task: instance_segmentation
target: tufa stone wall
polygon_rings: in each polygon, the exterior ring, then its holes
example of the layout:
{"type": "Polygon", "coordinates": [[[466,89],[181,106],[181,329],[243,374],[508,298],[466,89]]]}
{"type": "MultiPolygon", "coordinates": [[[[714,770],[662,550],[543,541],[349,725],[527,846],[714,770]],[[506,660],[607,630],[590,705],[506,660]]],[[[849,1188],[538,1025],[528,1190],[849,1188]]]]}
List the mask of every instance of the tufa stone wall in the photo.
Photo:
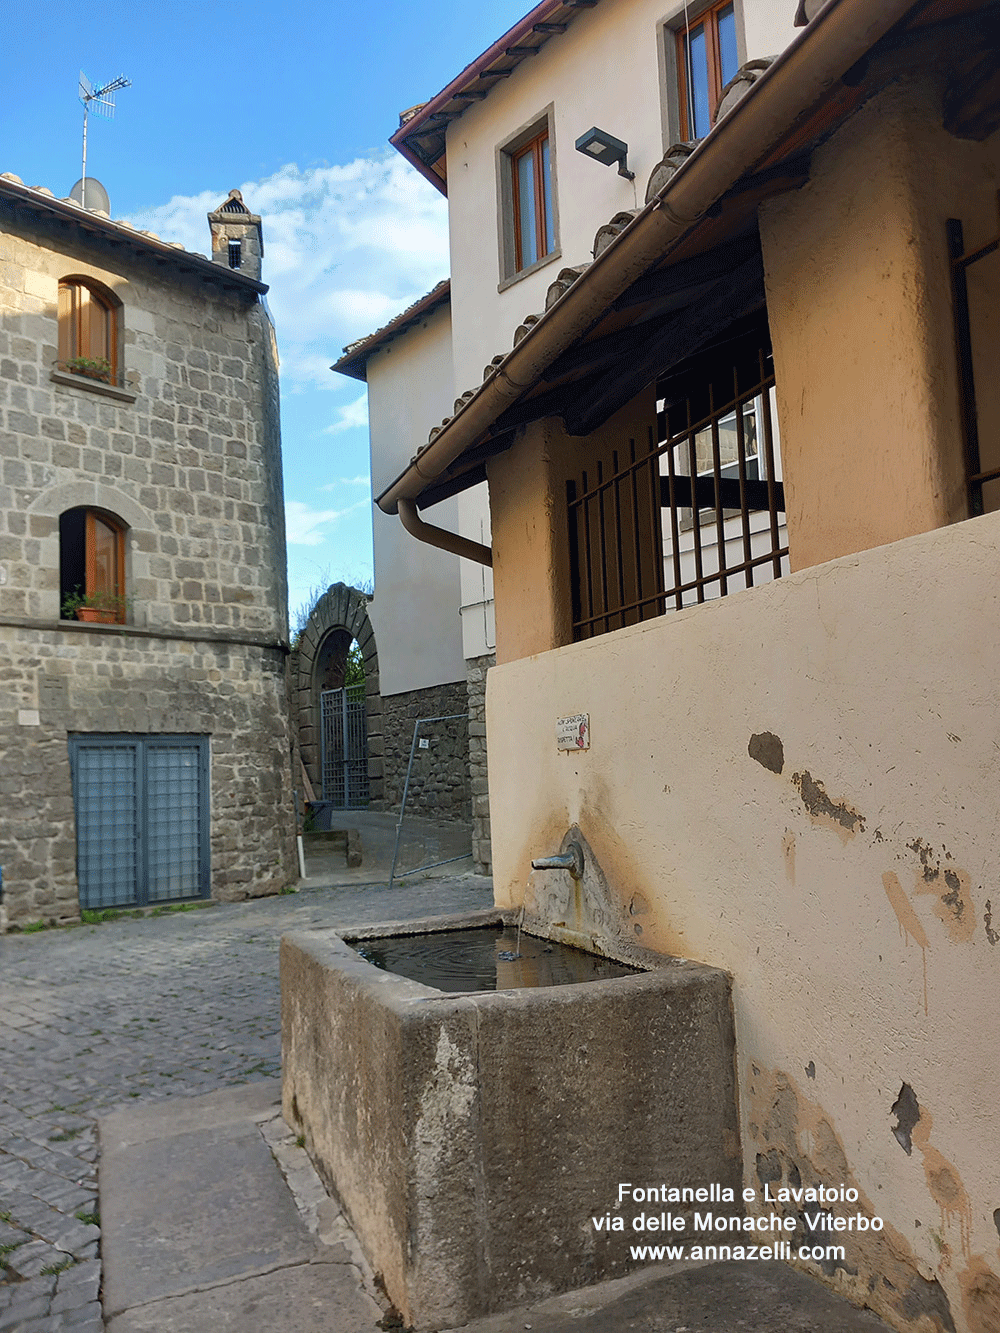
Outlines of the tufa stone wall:
{"type": "MultiPolygon", "coordinates": [[[[323,682],[317,678],[317,665],[323,659],[324,647],[331,635],[344,635],[357,640],[364,660],[366,692],[366,722],[368,749],[369,809],[383,810],[382,700],[379,691],[379,668],[376,641],[367,611],[368,597],[359,590],[339,582],[331,586],[316,603],[292,656],[291,681],[294,726],[301,760],[318,799],[322,791],[322,757],[320,727],[320,698],[323,682]]],[[[301,771],[297,764],[294,776],[295,785],[301,788],[301,771]]]]}
{"type": "Polygon", "coordinates": [[[285,666],[287,623],[276,352],[272,327],[252,284],[227,270],[207,279],[178,251],[176,264],[148,251],[140,234],[106,239],[80,224],[61,222],[4,195],[0,202],[0,674],[6,686],[0,699],[0,862],[4,869],[3,910],[9,924],[76,916],[75,838],[66,736],[72,732],[201,734],[210,737],[212,896],[223,899],[276,891],[296,876],[285,666]],[[106,510],[123,525],[127,626],[103,627],[61,620],[59,515],[77,506],[106,510]],[[100,285],[116,303],[121,349],[119,383],[110,385],[58,370],[58,281],[68,276],[100,285]]]}
{"type": "Polygon", "coordinates": [[[211,897],[224,902],[279,892],[293,876],[295,862],[283,653],[277,648],[156,637],[145,634],[122,635],[117,629],[66,624],[66,628],[43,631],[0,626],[0,672],[15,707],[0,709],[0,751],[6,756],[0,774],[0,860],[3,871],[5,926],[39,921],[65,922],[78,919],[75,825],[68,745],[69,733],[189,734],[209,736],[211,808],[210,827],[211,897]]]}
{"type": "Polygon", "coordinates": [[[477,874],[492,875],[492,860],[487,757],[486,714],[486,678],[489,668],[495,665],[495,654],[487,654],[467,660],[467,681],[469,728],[469,772],[473,827],[472,842],[474,868],[477,874]]]}
{"type": "Polygon", "coordinates": [[[461,714],[456,720],[421,728],[420,736],[430,740],[428,748],[415,751],[407,802],[407,813],[436,818],[468,820],[471,814],[468,759],[468,696],[465,682],[460,681],[382,697],[382,736],[384,747],[385,809],[398,809],[401,802],[416,719],[461,714]]]}

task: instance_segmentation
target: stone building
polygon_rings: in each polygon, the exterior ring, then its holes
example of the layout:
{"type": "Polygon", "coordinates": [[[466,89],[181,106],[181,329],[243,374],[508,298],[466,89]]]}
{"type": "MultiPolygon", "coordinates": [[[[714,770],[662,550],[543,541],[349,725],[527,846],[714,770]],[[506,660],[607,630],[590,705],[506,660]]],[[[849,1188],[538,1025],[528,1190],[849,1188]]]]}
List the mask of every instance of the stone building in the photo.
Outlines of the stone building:
{"type": "Polygon", "coordinates": [[[276,346],[261,279],[261,225],[235,190],[210,218],[212,260],[7,175],[0,176],[0,805],[1,928],[76,920],[81,910],[204,898],[229,900],[279,891],[294,875],[294,815],[291,795],[286,681],[287,621],[276,346]]]}

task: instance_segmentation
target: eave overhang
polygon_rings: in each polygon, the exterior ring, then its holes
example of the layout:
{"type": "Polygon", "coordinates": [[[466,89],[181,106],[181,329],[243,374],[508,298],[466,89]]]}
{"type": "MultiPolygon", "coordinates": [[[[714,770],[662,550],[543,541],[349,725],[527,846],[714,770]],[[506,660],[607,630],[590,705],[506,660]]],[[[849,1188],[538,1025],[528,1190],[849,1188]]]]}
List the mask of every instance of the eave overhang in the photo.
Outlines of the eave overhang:
{"type": "Polygon", "coordinates": [[[0,204],[6,204],[17,213],[49,218],[72,228],[84,238],[94,238],[152,260],[160,265],[168,265],[177,272],[194,275],[228,290],[254,296],[264,295],[269,289],[267,285],[241,272],[216,263],[203,256],[174,245],[70,201],[58,199],[36,188],[25,186],[5,176],[0,176],[0,204]]]}
{"type": "Polygon", "coordinates": [[[436,285],[431,291],[403,311],[386,325],[366,337],[348,345],[340,359],[331,366],[331,370],[364,382],[367,382],[367,362],[372,355],[407,330],[427,317],[440,307],[450,302],[450,281],[444,280],[436,285]]]}
{"type": "Polygon", "coordinates": [[[448,125],[476,102],[484,100],[495,86],[510,76],[520,63],[534,57],[552,37],[560,35],[581,12],[596,6],[599,0],[544,0],[465,69],[431,100],[409,115],[389,141],[413,166],[443,193],[447,195],[447,173],[445,146],[448,125]]]}

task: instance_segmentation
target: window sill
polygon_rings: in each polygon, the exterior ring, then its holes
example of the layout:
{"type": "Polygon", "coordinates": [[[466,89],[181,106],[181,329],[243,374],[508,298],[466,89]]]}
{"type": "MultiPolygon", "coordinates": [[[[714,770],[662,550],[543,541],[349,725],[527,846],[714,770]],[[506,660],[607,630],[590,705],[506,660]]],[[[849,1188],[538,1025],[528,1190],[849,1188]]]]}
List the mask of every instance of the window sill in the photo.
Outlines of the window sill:
{"type": "Polygon", "coordinates": [[[532,264],[502,280],[498,285],[497,290],[501,293],[544,267],[561,258],[561,248],[557,246],[554,250],[532,264]]]}
{"type": "Polygon", "coordinates": [[[58,384],[79,389],[127,403],[134,403],[136,399],[136,394],[128,390],[85,376],[57,370],[51,370],[50,375],[50,380],[58,384]]]}

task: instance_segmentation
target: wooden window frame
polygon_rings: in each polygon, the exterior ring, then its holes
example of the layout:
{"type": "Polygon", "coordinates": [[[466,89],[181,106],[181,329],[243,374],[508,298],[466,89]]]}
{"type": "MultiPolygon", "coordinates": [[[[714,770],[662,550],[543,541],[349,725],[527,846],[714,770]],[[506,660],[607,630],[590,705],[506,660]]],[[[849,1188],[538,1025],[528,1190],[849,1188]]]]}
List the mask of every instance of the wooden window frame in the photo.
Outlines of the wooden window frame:
{"type": "MultiPolygon", "coordinates": [[[[115,540],[114,567],[114,588],[107,590],[120,603],[113,610],[113,623],[126,623],[127,616],[125,551],[126,525],[114,515],[102,510],[80,506],[84,516],[83,533],[83,583],[80,587],[83,594],[88,596],[97,593],[97,537],[96,524],[98,520],[114,533],[115,540]]],[[[61,596],[71,595],[76,589],[62,587],[61,596]]]]}
{"type": "Polygon", "coordinates": [[[66,373],[75,374],[117,386],[121,383],[120,351],[121,341],[119,333],[120,305],[111,294],[98,284],[84,278],[68,277],[59,281],[58,320],[58,368],[66,373]],[[107,361],[111,369],[108,378],[103,378],[71,364],[77,358],[107,361]],[[99,330],[94,327],[95,313],[100,323],[99,330]]]}
{"type": "Polygon", "coordinates": [[[549,192],[551,197],[551,147],[549,129],[547,123],[535,136],[509,154],[511,175],[512,217],[514,248],[515,272],[519,273],[546,258],[556,249],[555,243],[550,250],[547,244],[550,221],[554,233],[554,219],[550,218],[545,196],[545,178],[542,149],[544,145],[549,144],[549,192]],[[521,196],[518,166],[522,158],[533,151],[535,155],[533,161],[533,190],[535,210],[535,244],[537,252],[536,258],[528,263],[524,262],[521,222],[521,196]]]}
{"type": "Polygon", "coordinates": [[[732,8],[734,19],[739,21],[735,0],[716,0],[703,10],[675,31],[677,79],[681,134],[687,141],[696,138],[690,103],[688,45],[690,35],[703,27],[705,31],[710,120],[714,118],[723,90],[721,46],[719,36],[719,15],[732,8]]]}

